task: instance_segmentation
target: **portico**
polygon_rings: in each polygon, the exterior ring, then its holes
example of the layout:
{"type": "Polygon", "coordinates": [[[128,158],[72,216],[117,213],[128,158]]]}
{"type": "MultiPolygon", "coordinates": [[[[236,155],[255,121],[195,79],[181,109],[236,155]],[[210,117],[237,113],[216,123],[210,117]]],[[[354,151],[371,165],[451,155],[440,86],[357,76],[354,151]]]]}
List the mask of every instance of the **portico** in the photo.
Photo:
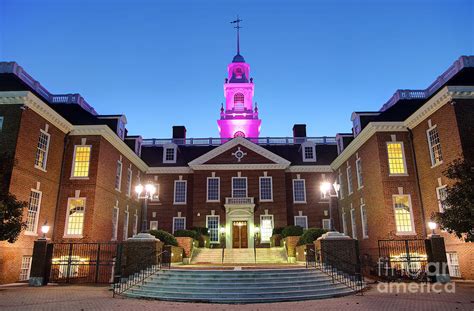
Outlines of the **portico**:
{"type": "Polygon", "coordinates": [[[226,204],[224,205],[226,213],[225,236],[225,242],[226,248],[254,248],[254,232],[255,227],[254,220],[254,210],[255,206],[253,197],[249,198],[226,198],[226,204]]]}

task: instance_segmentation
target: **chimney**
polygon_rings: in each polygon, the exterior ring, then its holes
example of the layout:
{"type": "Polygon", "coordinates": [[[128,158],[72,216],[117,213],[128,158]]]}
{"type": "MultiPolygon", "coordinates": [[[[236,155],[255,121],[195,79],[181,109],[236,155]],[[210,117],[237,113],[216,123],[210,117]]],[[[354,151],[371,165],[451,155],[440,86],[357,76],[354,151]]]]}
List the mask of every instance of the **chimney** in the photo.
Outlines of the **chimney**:
{"type": "Polygon", "coordinates": [[[293,127],[293,138],[295,138],[295,144],[296,143],[301,143],[305,142],[306,134],[306,124],[295,124],[293,127]],[[297,138],[303,138],[301,139],[296,139],[297,138]]]}
{"type": "Polygon", "coordinates": [[[177,144],[185,144],[186,134],[186,130],[185,126],[173,126],[173,132],[172,139],[173,137],[173,142],[177,144]]]}

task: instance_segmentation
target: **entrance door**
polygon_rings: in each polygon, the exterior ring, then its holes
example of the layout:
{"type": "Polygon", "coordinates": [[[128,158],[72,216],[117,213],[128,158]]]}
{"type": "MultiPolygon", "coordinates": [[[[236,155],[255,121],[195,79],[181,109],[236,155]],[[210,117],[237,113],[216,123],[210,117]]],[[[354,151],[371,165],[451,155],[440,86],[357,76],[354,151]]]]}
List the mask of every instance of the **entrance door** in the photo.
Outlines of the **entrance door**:
{"type": "Polygon", "coordinates": [[[247,221],[234,221],[232,224],[232,242],[233,248],[248,248],[248,244],[247,225],[247,221]]]}

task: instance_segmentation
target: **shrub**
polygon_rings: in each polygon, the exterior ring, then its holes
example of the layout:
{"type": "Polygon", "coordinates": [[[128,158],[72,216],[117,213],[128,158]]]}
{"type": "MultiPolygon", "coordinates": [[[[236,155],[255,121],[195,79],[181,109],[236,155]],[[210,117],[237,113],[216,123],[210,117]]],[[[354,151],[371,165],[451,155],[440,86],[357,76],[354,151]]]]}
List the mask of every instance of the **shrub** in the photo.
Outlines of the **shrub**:
{"type": "Polygon", "coordinates": [[[192,230],[197,232],[198,235],[201,235],[208,236],[209,234],[208,228],[204,227],[195,227],[191,228],[192,230]]]}
{"type": "Polygon", "coordinates": [[[178,245],[177,241],[173,235],[165,231],[161,230],[150,230],[149,233],[154,236],[161,241],[166,245],[178,246],[178,245]]]}
{"type": "Polygon", "coordinates": [[[282,237],[285,238],[289,236],[301,236],[303,233],[303,228],[299,226],[286,226],[282,231],[282,237]]]}
{"type": "Polygon", "coordinates": [[[199,233],[193,230],[177,230],[174,234],[175,237],[188,237],[192,238],[196,240],[199,239],[200,234],[199,233]]]}
{"type": "Polygon", "coordinates": [[[311,228],[307,230],[306,230],[300,238],[297,244],[298,245],[312,244],[314,241],[328,231],[325,230],[320,228],[311,228]]]}
{"type": "Polygon", "coordinates": [[[272,234],[273,235],[281,235],[284,228],[282,227],[276,227],[278,228],[274,228],[272,234]]]}

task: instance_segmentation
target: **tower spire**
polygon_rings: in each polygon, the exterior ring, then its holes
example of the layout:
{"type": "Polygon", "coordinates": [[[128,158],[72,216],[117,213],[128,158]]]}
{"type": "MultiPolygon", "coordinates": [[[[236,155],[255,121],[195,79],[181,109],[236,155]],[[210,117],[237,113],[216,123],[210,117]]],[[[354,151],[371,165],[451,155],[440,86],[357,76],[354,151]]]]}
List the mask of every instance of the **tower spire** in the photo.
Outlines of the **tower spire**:
{"type": "Polygon", "coordinates": [[[240,30],[242,27],[240,26],[240,22],[244,20],[242,20],[240,19],[238,15],[237,14],[237,19],[229,23],[234,24],[236,24],[237,25],[233,27],[237,29],[237,55],[240,55],[240,30]]]}

